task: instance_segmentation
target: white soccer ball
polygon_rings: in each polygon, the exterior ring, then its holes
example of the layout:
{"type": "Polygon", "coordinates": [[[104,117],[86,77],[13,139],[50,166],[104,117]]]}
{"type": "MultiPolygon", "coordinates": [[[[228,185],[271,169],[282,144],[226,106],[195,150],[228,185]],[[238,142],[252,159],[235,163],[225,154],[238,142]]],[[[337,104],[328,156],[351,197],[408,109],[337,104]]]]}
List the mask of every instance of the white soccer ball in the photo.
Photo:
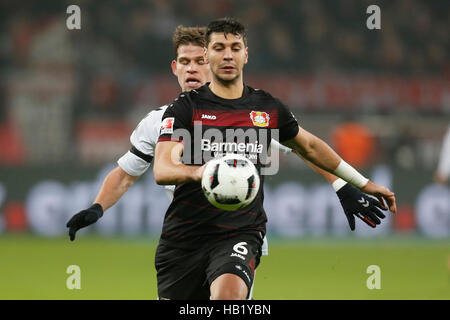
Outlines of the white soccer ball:
{"type": "Polygon", "coordinates": [[[233,211],[248,205],[254,200],[259,189],[260,184],[260,180],[258,172],[255,166],[252,162],[242,155],[236,154],[229,154],[221,158],[210,160],[206,165],[201,182],[203,191],[206,197],[212,205],[223,210],[233,211]]]}

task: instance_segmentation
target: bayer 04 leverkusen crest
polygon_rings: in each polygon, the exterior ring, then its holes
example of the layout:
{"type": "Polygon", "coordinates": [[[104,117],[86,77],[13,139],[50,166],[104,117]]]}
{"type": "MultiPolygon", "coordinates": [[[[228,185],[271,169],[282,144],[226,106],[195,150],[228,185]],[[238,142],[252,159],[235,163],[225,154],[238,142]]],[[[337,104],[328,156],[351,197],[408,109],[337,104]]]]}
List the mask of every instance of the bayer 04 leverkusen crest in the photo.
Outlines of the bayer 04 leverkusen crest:
{"type": "Polygon", "coordinates": [[[251,111],[250,113],[250,117],[254,125],[260,127],[268,127],[270,118],[268,113],[259,111],[251,111]]]}

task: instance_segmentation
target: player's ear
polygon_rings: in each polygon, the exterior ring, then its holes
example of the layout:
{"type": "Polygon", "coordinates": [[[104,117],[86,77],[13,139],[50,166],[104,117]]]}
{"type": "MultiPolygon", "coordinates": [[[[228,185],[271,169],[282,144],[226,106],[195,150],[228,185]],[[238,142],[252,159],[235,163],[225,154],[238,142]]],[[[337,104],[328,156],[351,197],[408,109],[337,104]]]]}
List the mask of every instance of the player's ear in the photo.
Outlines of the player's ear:
{"type": "Polygon", "coordinates": [[[203,49],[203,54],[205,63],[209,64],[209,61],[207,57],[207,49],[205,46],[203,49]]]}
{"type": "Polygon", "coordinates": [[[177,76],[177,64],[176,60],[172,60],[171,65],[172,71],[175,76],[177,76]]]}
{"type": "Polygon", "coordinates": [[[248,47],[245,47],[245,57],[244,64],[247,64],[248,60],[248,47]]]}

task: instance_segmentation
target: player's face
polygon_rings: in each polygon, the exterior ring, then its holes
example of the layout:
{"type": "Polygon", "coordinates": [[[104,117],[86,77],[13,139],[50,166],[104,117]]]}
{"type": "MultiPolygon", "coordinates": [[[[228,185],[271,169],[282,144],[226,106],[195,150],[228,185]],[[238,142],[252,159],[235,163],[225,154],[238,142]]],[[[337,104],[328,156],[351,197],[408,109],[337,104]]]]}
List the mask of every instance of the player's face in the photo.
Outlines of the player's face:
{"type": "Polygon", "coordinates": [[[173,73],[177,78],[182,91],[189,91],[193,89],[196,89],[203,85],[210,80],[210,72],[208,64],[205,62],[204,47],[188,44],[190,45],[182,45],[178,47],[178,56],[176,60],[173,60],[171,65],[173,73]]]}
{"type": "Polygon", "coordinates": [[[207,50],[207,59],[210,65],[211,72],[214,77],[223,82],[233,82],[240,78],[244,66],[248,60],[248,49],[245,45],[241,36],[229,33],[225,35],[221,32],[215,32],[210,35],[210,41],[207,50]]]}

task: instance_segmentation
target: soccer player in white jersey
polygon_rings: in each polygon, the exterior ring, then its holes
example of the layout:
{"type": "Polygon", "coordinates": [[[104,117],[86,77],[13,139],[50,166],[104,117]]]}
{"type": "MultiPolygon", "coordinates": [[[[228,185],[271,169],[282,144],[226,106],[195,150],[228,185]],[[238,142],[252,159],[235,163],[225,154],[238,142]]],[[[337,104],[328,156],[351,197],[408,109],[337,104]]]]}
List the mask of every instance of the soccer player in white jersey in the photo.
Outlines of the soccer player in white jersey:
{"type": "MultiPolygon", "coordinates": [[[[132,146],[130,150],[118,160],[118,166],[109,173],[103,182],[102,186],[91,207],[73,216],[67,224],[70,238],[73,241],[78,230],[95,222],[102,216],[105,211],[116,203],[136,180],[149,168],[152,161],[161,125],[161,119],[168,105],[164,105],[148,114],[138,125],[131,135],[130,139],[132,146]]],[[[182,91],[188,91],[199,87],[208,81],[210,76],[209,68],[204,59],[204,53],[205,41],[204,36],[205,28],[190,27],[192,28],[178,26],[174,33],[173,40],[175,51],[175,59],[171,62],[172,72],[177,78],[182,91]]],[[[173,187],[167,186],[169,196],[173,187]]]]}
{"type": "MultiPolygon", "coordinates": [[[[150,112],[138,125],[131,135],[130,140],[132,145],[129,151],[118,160],[118,166],[111,171],[104,180],[101,188],[96,197],[92,206],[75,214],[67,224],[69,231],[70,240],[74,241],[77,230],[94,223],[102,216],[105,211],[116,203],[126,192],[133,183],[149,168],[154,156],[155,147],[160,133],[161,119],[168,105],[164,105],[150,112]]],[[[178,26],[174,33],[173,40],[175,52],[175,58],[171,64],[173,74],[177,77],[178,82],[183,92],[198,88],[210,80],[210,69],[204,58],[205,36],[205,28],[199,27],[186,27],[178,26]]],[[[358,201],[365,195],[341,179],[323,170],[308,162],[310,166],[332,184],[338,195],[352,230],[355,228],[355,215],[372,227],[381,222],[377,217],[384,218],[383,214],[376,209],[374,205],[364,209],[358,201]]],[[[286,154],[293,151],[272,139],[271,147],[274,151],[278,150],[286,154]]],[[[168,196],[172,199],[174,186],[165,186],[168,196]]],[[[261,253],[266,256],[268,252],[266,238],[261,253]]]]}

